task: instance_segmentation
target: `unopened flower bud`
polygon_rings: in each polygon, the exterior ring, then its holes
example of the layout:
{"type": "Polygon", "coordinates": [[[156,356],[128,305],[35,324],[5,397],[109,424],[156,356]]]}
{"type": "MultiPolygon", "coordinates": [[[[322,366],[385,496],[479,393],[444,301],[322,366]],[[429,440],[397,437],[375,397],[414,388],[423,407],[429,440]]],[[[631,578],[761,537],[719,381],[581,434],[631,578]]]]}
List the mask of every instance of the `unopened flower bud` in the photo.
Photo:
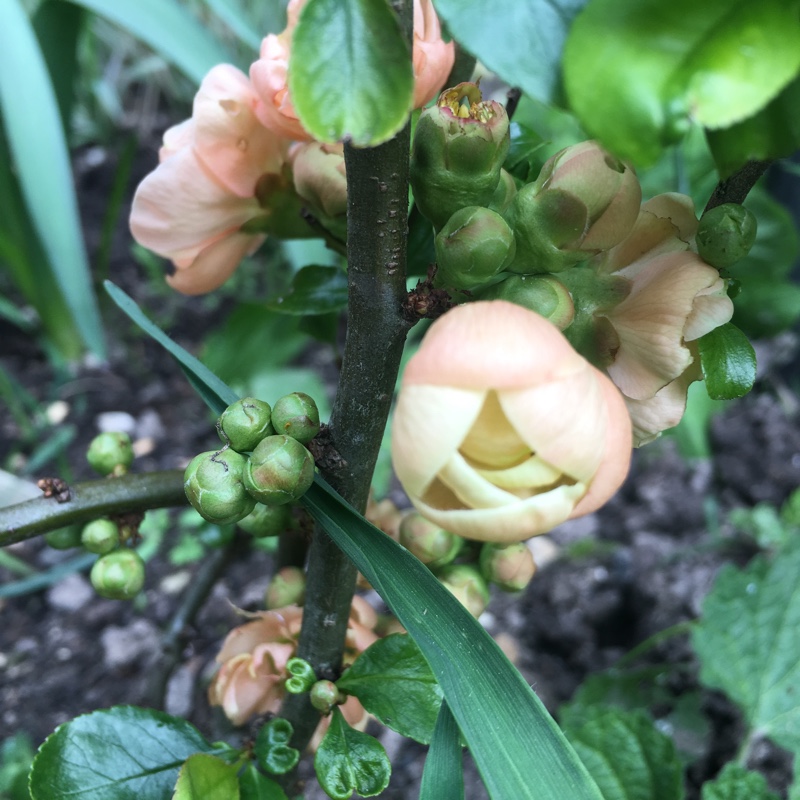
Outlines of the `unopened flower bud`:
{"type": "Polygon", "coordinates": [[[98,519],[89,523],[83,528],[81,536],[81,542],[86,549],[91,552],[102,555],[110,552],[118,547],[120,542],[120,534],[119,529],[116,523],[107,519],[98,519]]]}
{"type": "Polygon", "coordinates": [[[503,218],[496,212],[480,206],[469,206],[455,212],[435,237],[435,246],[438,268],[434,284],[439,287],[470,290],[478,288],[508,267],[514,257],[516,246],[513,232],[503,218]]]}
{"type": "Polygon", "coordinates": [[[342,700],[342,695],[334,683],[328,680],[323,680],[315,683],[312,687],[310,693],[310,698],[312,706],[323,714],[328,714],[334,706],[342,700]]]}
{"type": "Polygon", "coordinates": [[[399,542],[431,569],[442,567],[454,560],[463,546],[463,539],[458,536],[443,529],[439,526],[429,521],[417,512],[412,512],[404,517],[400,525],[399,542]]]}
{"type": "Polygon", "coordinates": [[[291,528],[292,524],[291,506],[287,505],[277,506],[268,506],[261,503],[256,503],[255,507],[251,513],[237,522],[237,526],[244,531],[257,538],[263,538],[277,536],[291,528]]]}
{"type": "Polygon", "coordinates": [[[509,121],[504,108],[496,101],[483,101],[477,84],[463,83],[442,92],[436,104],[423,112],[415,130],[410,166],[410,177],[416,203],[421,213],[439,229],[458,209],[468,206],[487,206],[492,201],[499,182],[501,169],[509,147],[509,121]]]}
{"type": "Polygon", "coordinates": [[[306,444],[316,436],[320,429],[320,423],[319,410],[313,398],[303,392],[295,392],[278,399],[273,407],[272,419],[276,434],[284,434],[296,440],[302,444],[306,444]]]}
{"type": "Polygon", "coordinates": [[[491,286],[479,295],[481,300],[506,300],[534,311],[551,322],[560,330],[566,329],[574,319],[575,309],[572,297],[568,289],[555,277],[548,275],[516,275],[510,275],[502,281],[491,286]]]}
{"type": "Polygon", "coordinates": [[[745,206],[733,203],[728,203],[713,208],[701,217],[696,235],[697,254],[708,264],[719,269],[727,268],[746,257],[755,241],[757,230],[757,219],[745,206]]]}
{"type": "Polygon", "coordinates": [[[536,571],[536,566],[530,549],[522,542],[508,544],[486,543],[482,546],[480,557],[480,565],[481,571],[486,580],[494,583],[507,592],[517,592],[523,590],[533,577],[536,571]]]}
{"type": "Polygon", "coordinates": [[[134,549],[125,548],[111,552],[100,557],[93,566],[90,575],[92,585],[99,595],[111,599],[130,600],[140,592],[144,584],[145,574],[145,568],[144,561],[134,549]]]}
{"type": "Polygon", "coordinates": [[[321,224],[342,240],[346,238],[347,187],[342,143],[326,144],[319,142],[297,144],[293,149],[291,156],[295,189],[321,224]]]}
{"type": "Polygon", "coordinates": [[[79,524],[75,524],[53,530],[46,533],[44,537],[47,544],[54,549],[63,550],[74,548],[80,546],[82,542],[82,529],[79,524]]]}
{"type": "Polygon", "coordinates": [[[286,435],[273,435],[262,440],[253,452],[244,470],[244,484],[248,492],[253,498],[266,505],[281,505],[297,501],[306,492],[313,482],[314,476],[314,461],[312,456],[299,441],[286,435]]]}
{"type": "Polygon", "coordinates": [[[440,581],[462,604],[476,618],[482,614],[488,604],[490,598],[487,584],[480,572],[473,565],[458,564],[446,567],[439,573],[438,577],[440,581]]]}
{"type": "Polygon", "coordinates": [[[87,453],[87,461],[94,470],[102,475],[120,475],[125,473],[130,466],[134,458],[134,454],[130,438],[127,433],[117,432],[106,432],[95,437],[90,444],[87,453]]]}
{"type": "Polygon", "coordinates": [[[255,499],[248,494],[243,483],[243,474],[247,461],[246,457],[232,450],[226,449],[221,451],[211,451],[199,454],[189,463],[184,476],[184,487],[186,495],[192,505],[205,520],[217,524],[228,524],[237,522],[252,512],[255,506],[255,499]]]}
{"type": "Polygon", "coordinates": [[[228,406],[218,420],[218,429],[221,439],[237,452],[245,452],[252,451],[261,440],[275,433],[271,421],[271,409],[269,404],[256,398],[248,397],[243,398],[228,406]]]}
{"type": "Polygon", "coordinates": [[[304,571],[297,567],[288,566],[281,569],[275,574],[270,583],[265,596],[265,601],[267,609],[278,609],[290,605],[302,605],[305,598],[306,577],[304,571]]]}
{"type": "Polygon", "coordinates": [[[504,169],[500,170],[500,179],[493,195],[489,208],[500,214],[504,214],[510,206],[514,199],[517,193],[517,186],[514,177],[504,169]]]}

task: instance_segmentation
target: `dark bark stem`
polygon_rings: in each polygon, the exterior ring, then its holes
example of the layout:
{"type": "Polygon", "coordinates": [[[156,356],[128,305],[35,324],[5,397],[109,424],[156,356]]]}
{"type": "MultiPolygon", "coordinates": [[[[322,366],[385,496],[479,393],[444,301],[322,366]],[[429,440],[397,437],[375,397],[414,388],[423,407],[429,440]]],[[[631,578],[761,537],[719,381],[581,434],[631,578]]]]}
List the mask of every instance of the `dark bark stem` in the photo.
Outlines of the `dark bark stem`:
{"type": "Polygon", "coordinates": [[[742,204],[750,191],[772,163],[768,161],[751,161],[745,164],[742,168],[726,179],[722,180],[718,183],[705,208],[704,213],[718,206],[728,203],[742,204]]]}
{"type": "Polygon", "coordinates": [[[66,502],[58,502],[55,497],[41,497],[0,509],[0,547],[12,544],[70,524],[87,522],[104,516],[144,511],[157,508],[188,505],[183,486],[183,471],[179,470],[164,471],[129,475],[76,484],[70,487],[70,499],[66,502]]]}

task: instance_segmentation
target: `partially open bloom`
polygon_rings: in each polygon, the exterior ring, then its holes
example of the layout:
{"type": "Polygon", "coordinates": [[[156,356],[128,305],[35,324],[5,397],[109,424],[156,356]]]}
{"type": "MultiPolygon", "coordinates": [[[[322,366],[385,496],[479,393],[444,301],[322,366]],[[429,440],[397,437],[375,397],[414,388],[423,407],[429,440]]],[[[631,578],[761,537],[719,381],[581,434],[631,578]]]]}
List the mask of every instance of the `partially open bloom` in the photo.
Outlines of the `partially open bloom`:
{"type": "Polygon", "coordinates": [[[132,232],[139,243],[174,262],[177,271],[167,279],[172,287],[186,294],[201,294],[218,287],[228,279],[243,258],[254,251],[266,238],[261,223],[271,213],[263,207],[266,195],[285,180],[281,176],[289,143],[281,139],[260,124],[254,113],[257,98],[246,76],[230,65],[219,65],[211,70],[203,81],[194,101],[192,118],[166,131],[159,155],[160,165],[138,185],[129,222],[132,232]]]}
{"type": "Polygon", "coordinates": [[[500,542],[520,541],[552,529],[565,520],[594,511],[618,489],[627,474],[631,450],[631,426],[623,399],[611,382],[573,349],[556,327],[535,313],[506,301],[474,302],[451,310],[431,326],[420,348],[406,367],[393,422],[392,451],[395,470],[414,506],[427,518],[464,538],[500,542]]]}
{"type": "Polygon", "coordinates": [[[343,143],[327,144],[316,142],[293,145],[290,154],[296,193],[307,203],[309,209],[326,228],[342,239],[346,237],[347,190],[343,149],[343,143]]]}
{"type": "Polygon", "coordinates": [[[705,263],[689,246],[698,226],[691,199],[683,195],[665,194],[656,197],[644,204],[634,228],[625,240],[606,254],[597,271],[630,281],[630,290],[622,301],[602,314],[610,324],[615,339],[611,344],[613,360],[607,367],[608,374],[623,394],[633,421],[635,444],[640,445],[651,441],[664,430],[678,424],[685,410],[687,389],[691,382],[702,378],[694,341],[731,319],[733,306],[718,270],[705,263]]]}
{"type": "MultiPolygon", "coordinates": [[[[208,694],[210,705],[220,705],[232,723],[239,726],[253,716],[270,712],[277,712],[285,692],[284,685],[289,676],[285,665],[295,654],[304,610],[296,606],[288,607],[256,613],[253,620],[232,630],[228,635],[216,660],[222,665],[209,686],[208,694]]],[[[349,664],[379,637],[373,631],[378,616],[362,598],[355,597],[347,630],[344,663],[349,664]]],[[[366,724],[366,713],[355,698],[351,697],[340,707],[350,725],[366,724]]],[[[324,719],[320,725],[328,726],[324,719]]]]}

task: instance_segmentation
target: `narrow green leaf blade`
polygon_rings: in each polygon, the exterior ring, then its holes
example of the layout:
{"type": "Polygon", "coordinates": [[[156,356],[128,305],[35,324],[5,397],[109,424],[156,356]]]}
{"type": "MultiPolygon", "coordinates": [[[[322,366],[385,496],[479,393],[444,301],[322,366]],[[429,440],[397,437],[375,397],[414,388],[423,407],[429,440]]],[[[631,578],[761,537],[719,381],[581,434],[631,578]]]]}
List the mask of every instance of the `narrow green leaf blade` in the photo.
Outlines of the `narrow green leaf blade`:
{"type": "Polygon", "coordinates": [[[120,26],[149,46],[193,81],[199,84],[210,69],[220,63],[237,64],[234,56],[214,38],[187,9],[173,0],[141,0],[122,2],[118,0],[71,0],[120,26]]]}
{"type": "Polygon", "coordinates": [[[337,683],[338,688],[357,697],[366,710],[387,726],[401,734],[422,743],[430,743],[442,700],[442,692],[427,662],[411,637],[405,634],[395,634],[378,640],[359,656],[337,683]]]}
{"type": "Polygon", "coordinates": [[[422,779],[419,800],[464,800],[463,760],[458,727],[447,703],[442,703],[436,723],[431,744],[425,763],[422,779]]]}
{"type": "Polygon", "coordinates": [[[455,0],[436,0],[436,9],[452,34],[467,50],[511,85],[521,88],[523,92],[544,102],[554,101],[558,95],[562,51],[570,24],[586,0],[455,0]]]}
{"type": "Polygon", "coordinates": [[[78,717],[62,725],[44,741],[34,760],[30,780],[31,800],[95,800],[112,797],[116,800],[140,800],[144,798],[170,796],[181,766],[185,760],[195,753],[210,753],[214,748],[186,721],[155,710],[124,706],[118,706],[78,717]]]}
{"type": "Polygon", "coordinates": [[[715,780],[703,784],[701,800],[778,800],[778,796],[769,791],[766,781],[763,775],[748,770],[736,763],[727,763],[715,780]]]}
{"type": "Polygon", "coordinates": [[[234,764],[228,764],[213,756],[201,752],[189,757],[181,767],[172,800],[239,800],[240,796],[237,774],[239,768],[234,764]]]}
{"type": "Polygon", "coordinates": [[[412,103],[413,77],[409,46],[404,38],[397,19],[386,0],[307,0],[293,35],[289,72],[289,84],[293,105],[304,127],[316,139],[327,143],[347,139],[357,146],[372,146],[389,139],[402,128],[408,118],[412,103]]]}
{"type": "Polygon", "coordinates": [[[700,355],[701,364],[709,397],[715,400],[725,400],[741,397],[752,389],[756,376],[756,357],[754,349],[747,338],[737,327],[730,323],[726,323],[700,338],[697,343],[700,355]]]}
{"type": "Polygon", "coordinates": [[[3,54],[3,66],[0,70],[0,107],[10,150],[27,208],[46,253],[53,273],[86,346],[105,359],[105,342],[82,234],[67,145],[56,99],[44,59],[30,22],[18,0],[5,0],[0,6],[0,50],[3,54]]]}
{"type": "Polygon", "coordinates": [[[362,518],[319,477],[301,501],[381,595],[420,648],[435,675],[491,795],[496,799],[531,800],[601,800],[601,794],[567,741],[534,692],[479,623],[464,608],[434,577],[428,569],[397,543],[362,518]]]}
{"type": "Polygon", "coordinates": [[[206,0],[206,4],[210,7],[216,16],[239,38],[241,42],[258,52],[261,44],[262,38],[270,32],[277,33],[278,29],[268,30],[261,32],[257,31],[251,23],[236,5],[230,0],[206,0]]]}

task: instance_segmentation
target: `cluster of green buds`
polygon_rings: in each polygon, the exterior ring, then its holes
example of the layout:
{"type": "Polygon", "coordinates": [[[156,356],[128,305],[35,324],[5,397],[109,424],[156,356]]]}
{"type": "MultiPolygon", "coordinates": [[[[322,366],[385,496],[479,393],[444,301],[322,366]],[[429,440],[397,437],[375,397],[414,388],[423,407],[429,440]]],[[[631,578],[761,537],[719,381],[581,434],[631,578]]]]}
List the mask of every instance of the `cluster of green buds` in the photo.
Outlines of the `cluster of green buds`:
{"type": "Polygon", "coordinates": [[[276,536],[293,525],[290,504],[295,502],[309,489],[314,477],[314,460],[305,446],[320,430],[319,412],[314,400],[304,393],[296,392],[279,399],[272,407],[264,401],[248,397],[231,404],[218,419],[217,428],[224,445],[220,450],[201,453],[191,461],[185,472],[184,485],[187,497],[192,505],[205,520],[221,525],[236,523],[245,531],[256,537],[276,536]]]}

